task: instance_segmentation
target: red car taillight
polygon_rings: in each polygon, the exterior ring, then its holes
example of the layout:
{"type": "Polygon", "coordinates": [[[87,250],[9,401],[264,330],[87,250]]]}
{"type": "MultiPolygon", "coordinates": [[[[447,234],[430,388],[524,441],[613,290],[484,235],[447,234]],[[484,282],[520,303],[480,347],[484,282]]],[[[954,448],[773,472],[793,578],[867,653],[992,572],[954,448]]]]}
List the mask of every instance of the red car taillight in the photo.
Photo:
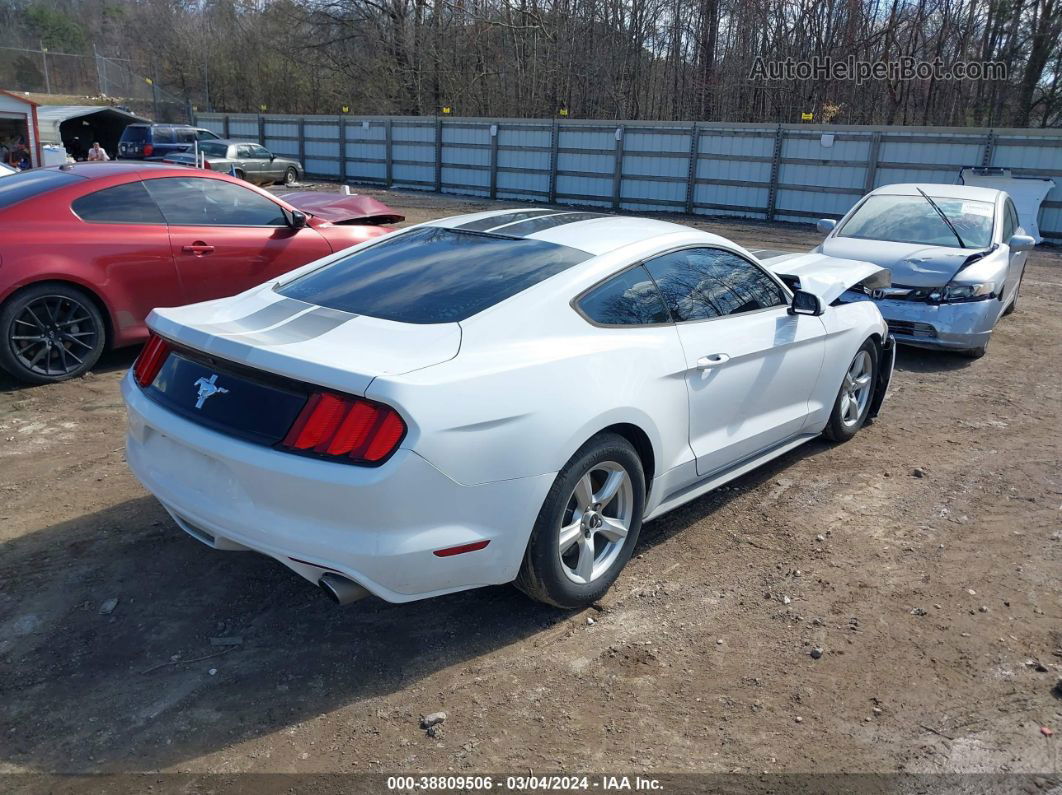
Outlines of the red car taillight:
{"type": "Polygon", "coordinates": [[[210,162],[204,159],[203,162],[203,168],[209,170],[213,170],[213,167],[210,162]]]}
{"type": "Polygon", "coordinates": [[[310,397],[281,444],[288,449],[372,464],[380,463],[396,450],[406,432],[406,425],[398,413],[390,407],[371,401],[319,391],[310,397]]]}
{"type": "Polygon", "coordinates": [[[158,374],[171,349],[170,343],[153,333],[134,364],[133,371],[135,379],[140,386],[145,388],[151,385],[158,374]]]}
{"type": "Polygon", "coordinates": [[[142,153],[144,157],[148,157],[153,154],[154,148],[152,144],[144,144],[143,146],[142,153]]]}

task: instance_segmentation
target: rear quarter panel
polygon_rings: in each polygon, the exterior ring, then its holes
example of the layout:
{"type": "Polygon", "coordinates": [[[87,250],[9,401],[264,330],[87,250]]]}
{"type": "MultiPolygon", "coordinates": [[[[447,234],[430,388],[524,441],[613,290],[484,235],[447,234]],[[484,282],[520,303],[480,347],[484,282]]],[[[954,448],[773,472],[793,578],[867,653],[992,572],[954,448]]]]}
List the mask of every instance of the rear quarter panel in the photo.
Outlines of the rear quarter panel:
{"type": "Polygon", "coordinates": [[[165,225],[89,224],[78,218],[70,208],[71,201],[82,195],[127,181],[121,180],[93,180],[18,204],[0,213],[0,303],[25,286],[46,281],[64,281],[78,286],[92,293],[107,312],[113,333],[112,345],[118,346],[136,343],[146,337],[145,317],[153,307],[178,305],[184,301],[178,286],[165,225]]]}
{"type": "Polygon", "coordinates": [[[450,477],[465,486],[556,472],[593,435],[612,424],[630,423],[645,431],[653,448],[657,475],[692,458],[688,443],[688,404],[685,380],[685,358],[674,326],[611,328],[593,327],[563,300],[559,306],[552,301],[508,322],[464,326],[461,350],[454,360],[400,376],[376,378],[367,395],[391,404],[415,420],[418,432],[409,441],[413,449],[450,477]]]}

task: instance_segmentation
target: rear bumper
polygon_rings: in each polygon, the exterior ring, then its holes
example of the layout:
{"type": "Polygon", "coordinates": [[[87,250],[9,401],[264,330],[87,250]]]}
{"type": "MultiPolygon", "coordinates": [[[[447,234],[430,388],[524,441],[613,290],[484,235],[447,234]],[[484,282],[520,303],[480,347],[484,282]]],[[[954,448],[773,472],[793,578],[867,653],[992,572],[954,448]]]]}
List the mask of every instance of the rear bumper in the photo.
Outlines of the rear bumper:
{"type": "Polygon", "coordinates": [[[133,472],[187,533],[216,549],[248,549],[269,555],[315,584],[329,571],[340,573],[387,601],[404,602],[474,587],[510,582],[516,577],[532,526],[555,475],[549,474],[472,486],[457,484],[411,450],[401,449],[383,466],[371,469],[294,456],[226,436],[179,417],[148,399],[127,374],[121,385],[128,410],[127,460],[133,472]],[[433,551],[484,540],[491,542],[483,550],[439,558],[433,551]]]}
{"type": "Polygon", "coordinates": [[[889,329],[899,343],[924,348],[954,350],[963,350],[987,345],[1003,305],[996,299],[976,302],[938,305],[912,301],[882,300],[874,302],[889,325],[889,329]]]}

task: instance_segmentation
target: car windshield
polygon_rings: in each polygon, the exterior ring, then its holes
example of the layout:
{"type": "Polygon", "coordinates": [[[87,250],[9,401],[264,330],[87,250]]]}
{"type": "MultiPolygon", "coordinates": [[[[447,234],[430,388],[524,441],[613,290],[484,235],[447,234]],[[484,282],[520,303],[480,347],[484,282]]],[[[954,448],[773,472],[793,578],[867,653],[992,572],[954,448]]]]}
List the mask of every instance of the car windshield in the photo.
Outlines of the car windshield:
{"type": "Polygon", "coordinates": [[[381,242],[306,274],[277,289],[284,296],[347,312],[400,322],[420,324],[459,322],[591,257],[584,251],[529,238],[511,238],[436,227],[424,227],[382,238],[381,242]]]}
{"type": "MultiPolygon", "coordinates": [[[[836,236],[841,237],[955,247],[960,245],[952,231],[925,197],[900,195],[876,195],[868,198],[840,229],[836,236]]],[[[993,227],[994,204],[988,202],[951,198],[931,197],[961,237],[966,248],[984,248],[990,245],[993,227]]]]}
{"type": "Polygon", "coordinates": [[[65,186],[80,179],[84,178],[64,171],[35,169],[21,172],[4,177],[0,184],[0,210],[16,203],[36,196],[53,189],[65,186]]]}

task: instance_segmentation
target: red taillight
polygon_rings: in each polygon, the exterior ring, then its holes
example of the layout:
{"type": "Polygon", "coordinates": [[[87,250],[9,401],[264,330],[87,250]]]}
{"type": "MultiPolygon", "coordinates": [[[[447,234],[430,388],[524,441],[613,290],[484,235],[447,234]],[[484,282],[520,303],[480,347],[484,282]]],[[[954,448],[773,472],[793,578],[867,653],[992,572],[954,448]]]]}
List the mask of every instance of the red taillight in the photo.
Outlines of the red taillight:
{"type": "Polygon", "coordinates": [[[213,170],[213,167],[210,162],[204,159],[203,162],[203,168],[209,170],[213,170]]]}
{"type": "Polygon", "coordinates": [[[152,333],[148,341],[135,362],[133,370],[136,381],[142,387],[150,386],[158,374],[170,351],[170,345],[166,340],[152,333]]]}
{"type": "Polygon", "coordinates": [[[294,450],[335,457],[341,457],[364,463],[379,464],[396,449],[406,433],[406,424],[394,409],[372,401],[323,392],[311,396],[283,440],[282,446],[294,450]]]}
{"type": "Polygon", "coordinates": [[[154,148],[152,144],[144,144],[143,146],[142,153],[144,157],[148,157],[153,154],[154,148]]]}

